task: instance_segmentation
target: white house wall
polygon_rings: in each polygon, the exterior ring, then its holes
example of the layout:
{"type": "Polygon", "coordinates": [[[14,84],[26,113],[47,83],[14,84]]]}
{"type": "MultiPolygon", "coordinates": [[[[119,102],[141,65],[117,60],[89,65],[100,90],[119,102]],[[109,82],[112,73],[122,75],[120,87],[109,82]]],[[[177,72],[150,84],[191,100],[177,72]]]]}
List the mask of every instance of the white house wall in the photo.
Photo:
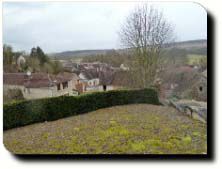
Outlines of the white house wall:
{"type": "Polygon", "coordinates": [[[86,78],[83,73],[80,73],[79,76],[80,79],[84,79],[85,81],[86,78]]]}
{"type": "MultiPolygon", "coordinates": [[[[103,91],[103,86],[101,85],[97,86],[88,86],[86,87],[86,91],[103,91]]],[[[106,91],[114,90],[114,87],[112,85],[108,85],[107,87],[106,85],[106,91]]]]}
{"type": "Polygon", "coordinates": [[[74,86],[73,81],[69,81],[68,84],[68,88],[63,89],[62,84],[60,84],[60,86],[61,90],[57,90],[57,86],[48,87],[34,88],[25,88],[24,86],[14,85],[8,85],[4,84],[4,92],[5,92],[10,89],[21,89],[22,92],[25,99],[29,100],[30,99],[35,99],[51,97],[55,97],[64,95],[76,95],[76,93],[74,94],[73,92],[73,88],[74,86]]]}
{"type": "Polygon", "coordinates": [[[88,80],[88,85],[91,86],[98,86],[99,84],[99,79],[97,78],[95,79],[88,80]]]}

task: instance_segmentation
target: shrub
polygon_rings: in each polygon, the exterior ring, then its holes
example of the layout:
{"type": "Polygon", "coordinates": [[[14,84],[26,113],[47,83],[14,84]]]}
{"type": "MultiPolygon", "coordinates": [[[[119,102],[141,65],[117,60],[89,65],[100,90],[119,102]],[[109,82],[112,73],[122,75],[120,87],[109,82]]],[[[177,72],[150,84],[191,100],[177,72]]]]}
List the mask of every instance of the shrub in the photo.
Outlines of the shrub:
{"type": "Polygon", "coordinates": [[[141,90],[121,90],[115,91],[99,92],[85,95],[75,96],[64,96],[49,98],[34,100],[16,102],[12,103],[4,104],[3,122],[4,130],[34,123],[39,122],[56,120],[62,118],[70,116],[84,113],[102,108],[109,107],[117,105],[132,104],[137,103],[160,104],[158,99],[157,92],[153,89],[143,89],[141,90]]]}
{"type": "Polygon", "coordinates": [[[7,103],[13,101],[24,100],[24,97],[22,92],[21,89],[16,89],[17,88],[13,89],[9,89],[3,92],[3,99],[5,103],[7,103]]]}

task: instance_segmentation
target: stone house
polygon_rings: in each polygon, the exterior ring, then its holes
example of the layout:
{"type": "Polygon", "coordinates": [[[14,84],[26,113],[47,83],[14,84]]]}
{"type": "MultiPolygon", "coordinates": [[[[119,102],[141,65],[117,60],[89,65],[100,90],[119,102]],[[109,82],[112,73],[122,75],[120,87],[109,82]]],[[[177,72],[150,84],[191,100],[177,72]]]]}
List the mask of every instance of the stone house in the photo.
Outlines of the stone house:
{"type": "Polygon", "coordinates": [[[76,85],[78,80],[78,76],[74,74],[67,73],[63,73],[56,75],[52,75],[44,73],[34,73],[30,74],[20,73],[4,73],[3,78],[4,87],[4,92],[7,92],[7,90],[12,89],[20,89],[25,99],[36,99],[49,97],[53,97],[65,95],[71,96],[72,95],[77,95],[78,93],[75,86],[76,85]]]}
{"type": "Polygon", "coordinates": [[[203,101],[207,101],[207,70],[205,70],[205,71],[201,73],[200,78],[194,86],[193,88],[193,92],[196,100],[203,101]]]}
{"type": "Polygon", "coordinates": [[[124,71],[119,68],[116,69],[109,65],[105,63],[95,62],[91,63],[81,63],[77,64],[71,63],[73,64],[67,64],[67,69],[69,69],[73,72],[77,74],[79,77],[78,84],[76,85],[77,91],[78,89],[79,93],[96,91],[100,91],[113,90],[114,88],[112,83],[114,78],[118,73],[116,72],[119,72],[124,71]]]}
{"type": "Polygon", "coordinates": [[[83,82],[85,86],[85,90],[82,92],[93,91],[100,91],[113,90],[112,85],[111,85],[114,75],[115,72],[113,70],[106,67],[100,67],[100,65],[98,64],[92,64],[94,65],[87,66],[87,68],[81,70],[79,77],[82,84],[83,82]],[[93,66],[93,68],[91,67],[89,66],[93,66]]]}
{"type": "Polygon", "coordinates": [[[99,82],[99,78],[97,74],[98,73],[96,73],[92,71],[84,71],[79,74],[79,78],[83,81],[87,82],[87,86],[91,87],[96,86],[98,86],[100,81],[99,82]]]}

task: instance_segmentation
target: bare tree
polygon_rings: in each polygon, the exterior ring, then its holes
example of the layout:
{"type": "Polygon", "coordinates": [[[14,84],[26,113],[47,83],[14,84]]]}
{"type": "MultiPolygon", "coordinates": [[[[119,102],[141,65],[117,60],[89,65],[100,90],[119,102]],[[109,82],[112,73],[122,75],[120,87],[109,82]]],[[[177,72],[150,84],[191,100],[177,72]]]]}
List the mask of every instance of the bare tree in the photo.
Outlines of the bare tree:
{"type": "Polygon", "coordinates": [[[29,67],[30,68],[32,72],[39,72],[41,68],[40,67],[40,61],[36,58],[32,57],[28,57],[27,60],[27,64],[26,62],[28,68],[29,67]]]}
{"type": "Polygon", "coordinates": [[[126,21],[122,28],[120,32],[120,36],[122,44],[126,47],[133,51],[134,59],[131,68],[135,82],[137,85],[137,87],[144,87],[142,88],[148,87],[152,85],[154,81],[158,67],[158,62],[160,57],[160,52],[164,45],[171,41],[173,36],[173,31],[172,27],[163,16],[162,12],[160,12],[152,7],[146,4],[138,7],[126,18],[126,21]]]}

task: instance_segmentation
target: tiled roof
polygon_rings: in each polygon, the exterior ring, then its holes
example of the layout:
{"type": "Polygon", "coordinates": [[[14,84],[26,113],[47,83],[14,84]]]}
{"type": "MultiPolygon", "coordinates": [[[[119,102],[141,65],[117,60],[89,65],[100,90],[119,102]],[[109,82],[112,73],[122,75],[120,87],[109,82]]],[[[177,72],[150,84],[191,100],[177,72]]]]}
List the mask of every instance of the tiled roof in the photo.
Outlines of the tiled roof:
{"type": "Polygon", "coordinates": [[[115,71],[110,69],[101,69],[103,70],[99,69],[101,70],[94,68],[92,69],[85,69],[82,71],[81,72],[85,77],[88,80],[94,79],[98,78],[100,80],[100,84],[103,85],[107,85],[111,84],[114,77],[115,71]]]}
{"type": "Polygon", "coordinates": [[[24,73],[4,73],[3,78],[3,82],[4,84],[13,85],[22,85],[26,87],[33,88],[48,87],[56,85],[64,82],[69,81],[72,79],[78,79],[77,75],[69,73],[64,73],[56,75],[51,75],[44,73],[32,73],[30,77],[29,77],[24,73]]]}
{"type": "Polygon", "coordinates": [[[23,85],[24,84],[24,80],[26,75],[25,73],[4,73],[3,76],[3,84],[19,85],[23,85]]]}

